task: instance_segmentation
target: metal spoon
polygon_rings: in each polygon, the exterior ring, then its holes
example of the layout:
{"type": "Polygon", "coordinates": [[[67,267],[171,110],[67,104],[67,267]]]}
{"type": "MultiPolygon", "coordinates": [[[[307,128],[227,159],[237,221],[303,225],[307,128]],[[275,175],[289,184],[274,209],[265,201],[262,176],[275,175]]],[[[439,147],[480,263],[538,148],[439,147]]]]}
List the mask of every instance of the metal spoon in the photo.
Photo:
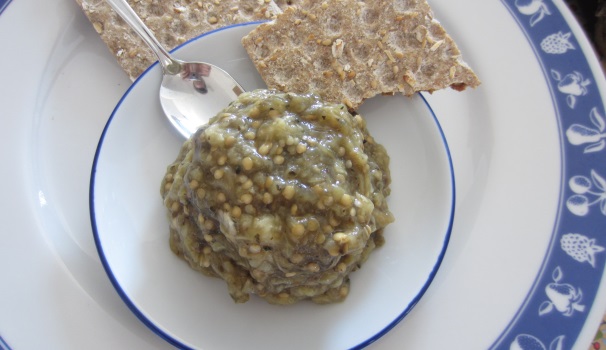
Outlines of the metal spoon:
{"type": "Polygon", "coordinates": [[[162,107],[167,118],[179,133],[188,138],[201,126],[239,96],[245,90],[228,73],[213,64],[202,62],[186,62],[173,58],[161,45],[150,30],[142,21],[125,0],[105,0],[109,5],[120,15],[147,44],[156,55],[163,71],[163,78],[159,94],[162,107]]]}

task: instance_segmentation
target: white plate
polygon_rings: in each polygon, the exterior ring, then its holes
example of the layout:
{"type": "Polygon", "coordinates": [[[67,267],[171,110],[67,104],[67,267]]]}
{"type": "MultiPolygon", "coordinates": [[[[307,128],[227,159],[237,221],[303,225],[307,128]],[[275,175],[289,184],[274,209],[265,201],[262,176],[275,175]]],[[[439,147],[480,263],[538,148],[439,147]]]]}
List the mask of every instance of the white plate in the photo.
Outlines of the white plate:
{"type": "MultiPolygon", "coordinates": [[[[289,307],[271,306],[256,297],[245,305],[234,305],[223,282],[198,274],[170,251],[168,244],[168,221],[158,188],[167,166],[175,160],[183,141],[166,121],[157,99],[162,69],[156,64],[136,81],[117,106],[106,127],[97,150],[91,182],[91,215],[95,237],[102,261],[118,292],[140,319],[160,335],[179,347],[223,349],[246,348],[251,339],[263,339],[264,348],[315,349],[343,349],[371,343],[394,326],[418,301],[433,279],[443,257],[451,231],[454,212],[454,175],[447,146],[437,121],[421,96],[370,99],[360,111],[366,118],[370,132],[393,155],[390,166],[393,182],[389,205],[397,220],[385,230],[387,244],[375,252],[361,270],[351,274],[351,293],[344,302],[325,306],[302,303],[289,307]]],[[[206,54],[205,61],[218,65],[235,76],[246,90],[266,87],[239,41],[257,24],[230,27],[208,34],[179,48],[175,54],[189,61],[206,54]]]]}
{"type": "MultiPolygon", "coordinates": [[[[606,216],[600,211],[600,178],[606,177],[606,150],[584,153],[589,143],[576,145],[566,132],[575,124],[598,130],[601,124],[596,115],[604,116],[604,78],[596,58],[579,27],[561,1],[542,0],[549,12],[531,27],[530,22],[540,17],[520,12],[513,1],[431,0],[435,14],[459,44],[466,59],[484,82],[478,89],[460,93],[444,91],[425,96],[440,121],[449,144],[455,169],[457,197],[456,213],[449,247],[435,279],[417,305],[404,320],[371,346],[377,349],[409,348],[508,349],[517,338],[540,341],[546,349],[561,342],[563,348],[587,350],[606,308],[606,288],[603,283],[606,251],[594,252],[594,265],[572,259],[561,247],[561,237],[574,232],[595,240],[594,246],[606,247],[606,216]],[[568,33],[573,48],[561,54],[544,53],[539,43],[557,32],[568,33]],[[583,89],[561,91],[557,85],[576,70],[590,83],[583,89]],[[552,282],[578,293],[574,304],[550,291],[552,282]],[[578,216],[580,206],[565,206],[570,197],[583,204],[582,194],[591,204],[585,216],[578,216]],[[584,178],[595,183],[591,192],[579,194],[584,178]],[[567,104],[576,95],[574,109],[567,104]]],[[[2,82],[0,89],[3,123],[0,133],[2,199],[0,206],[0,277],[2,284],[0,303],[0,334],[5,343],[15,348],[131,348],[162,349],[170,346],[135,317],[115,291],[105,273],[94,244],[88,210],[88,189],[92,162],[99,137],[113,109],[130,84],[73,0],[21,0],[10,3],[0,16],[2,82]]]]}

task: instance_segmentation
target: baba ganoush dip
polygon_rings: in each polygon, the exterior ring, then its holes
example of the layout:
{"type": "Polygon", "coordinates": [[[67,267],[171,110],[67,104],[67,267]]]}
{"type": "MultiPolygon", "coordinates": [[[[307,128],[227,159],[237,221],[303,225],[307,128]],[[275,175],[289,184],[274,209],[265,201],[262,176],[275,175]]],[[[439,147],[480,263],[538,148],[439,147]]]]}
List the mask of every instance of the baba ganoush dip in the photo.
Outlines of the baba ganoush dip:
{"type": "Polygon", "coordinates": [[[175,162],[169,166],[161,185],[161,192],[170,222],[170,246],[173,252],[188,262],[191,267],[209,276],[220,277],[226,281],[230,295],[237,302],[246,302],[251,294],[255,294],[274,304],[291,304],[303,299],[310,299],[317,303],[329,303],[343,300],[349,292],[349,274],[360,267],[371,251],[383,243],[382,229],[394,220],[388,209],[386,198],[390,192],[389,158],[384,148],[371,138],[361,115],[351,115],[344,105],[322,103],[314,94],[279,93],[268,89],[244,93],[185,142],[175,162]]]}

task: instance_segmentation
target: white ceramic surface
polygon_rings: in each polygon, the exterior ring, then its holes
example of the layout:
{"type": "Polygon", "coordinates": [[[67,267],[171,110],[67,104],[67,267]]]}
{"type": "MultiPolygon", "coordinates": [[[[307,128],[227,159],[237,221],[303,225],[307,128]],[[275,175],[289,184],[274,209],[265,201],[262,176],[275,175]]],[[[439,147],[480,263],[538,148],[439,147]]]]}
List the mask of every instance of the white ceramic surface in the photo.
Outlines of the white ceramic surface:
{"type": "MultiPolygon", "coordinates": [[[[409,315],[391,331],[371,346],[377,349],[409,348],[506,349],[524,339],[536,339],[546,346],[560,342],[564,348],[587,349],[606,307],[606,289],[602,281],[606,253],[595,251],[593,265],[587,260],[578,263],[560,248],[560,238],[569,233],[593,238],[595,246],[604,247],[605,216],[600,213],[599,186],[604,175],[604,151],[582,152],[590,143],[575,145],[566,133],[575,123],[598,131],[603,110],[604,77],[585,37],[561,1],[541,1],[551,12],[529,28],[536,13],[525,14],[510,1],[430,0],[436,16],[450,32],[484,83],[476,90],[463,92],[443,91],[426,96],[444,130],[452,154],[457,182],[457,208],[451,240],[442,265],[429,289],[409,315]],[[558,56],[542,51],[534,35],[544,39],[559,32],[568,33],[574,48],[558,56]],[[576,71],[591,81],[585,94],[560,91],[558,84],[576,71]],[[574,214],[566,204],[574,195],[583,196],[592,203],[584,217],[574,214]],[[553,284],[566,286],[570,300],[548,291],[553,284]],[[576,65],[580,60],[559,62],[569,55],[583,55],[585,65],[576,65]],[[586,168],[577,171],[566,166],[571,161],[586,168]],[[581,191],[587,181],[593,186],[591,193],[581,191]],[[523,321],[527,315],[537,318],[532,324],[523,321]],[[575,109],[569,106],[570,95],[576,98],[575,109]]],[[[0,217],[0,277],[2,284],[0,303],[0,337],[12,348],[133,348],[162,349],[170,346],[132,314],[108,280],[95,248],[88,211],[88,192],[91,166],[101,132],[118,101],[130,84],[75,3],[70,0],[14,0],[0,15],[1,64],[3,77],[0,92],[3,126],[0,130],[2,193],[0,217]]]]}

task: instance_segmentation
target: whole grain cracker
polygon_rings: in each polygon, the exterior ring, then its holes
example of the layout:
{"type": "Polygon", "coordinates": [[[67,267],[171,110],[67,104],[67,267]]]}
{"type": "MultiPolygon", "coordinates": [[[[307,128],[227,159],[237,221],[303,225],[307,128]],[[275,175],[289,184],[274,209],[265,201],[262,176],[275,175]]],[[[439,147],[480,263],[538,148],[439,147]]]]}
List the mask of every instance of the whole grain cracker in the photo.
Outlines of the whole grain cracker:
{"type": "Polygon", "coordinates": [[[300,93],[312,91],[318,94],[326,101],[345,104],[353,111],[365,100],[379,94],[401,93],[411,95],[419,91],[433,91],[449,87],[462,91],[466,86],[475,87],[481,83],[475,74],[461,58],[461,54],[457,46],[438,21],[433,18],[433,13],[425,0],[330,0],[322,1],[302,0],[299,6],[286,8],[274,21],[260,25],[241,41],[269,88],[300,93]]]}
{"type": "MultiPolygon", "coordinates": [[[[270,0],[128,0],[130,5],[152,31],[163,46],[169,50],[188,40],[215,29],[234,24],[275,18],[276,9],[270,5],[270,0]]],[[[132,80],[136,78],[157,59],[142,40],[123,21],[104,0],[76,0],[94,27],[120,64],[132,80]]],[[[291,5],[296,5],[299,0],[274,0],[278,7],[283,9],[291,5]]]]}

